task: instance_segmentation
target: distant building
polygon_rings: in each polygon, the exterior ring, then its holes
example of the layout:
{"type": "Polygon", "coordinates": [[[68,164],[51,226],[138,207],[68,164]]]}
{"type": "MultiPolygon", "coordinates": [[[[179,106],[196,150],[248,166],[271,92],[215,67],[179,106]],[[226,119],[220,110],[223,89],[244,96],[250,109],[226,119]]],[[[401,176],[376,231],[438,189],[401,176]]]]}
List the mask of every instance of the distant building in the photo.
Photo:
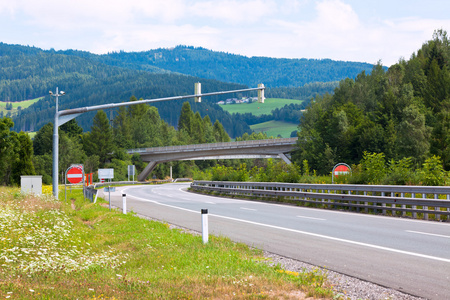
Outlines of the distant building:
{"type": "Polygon", "coordinates": [[[216,103],[219,105],[223,105],[226,103],[224,101],[220,101],[216,103]]]}

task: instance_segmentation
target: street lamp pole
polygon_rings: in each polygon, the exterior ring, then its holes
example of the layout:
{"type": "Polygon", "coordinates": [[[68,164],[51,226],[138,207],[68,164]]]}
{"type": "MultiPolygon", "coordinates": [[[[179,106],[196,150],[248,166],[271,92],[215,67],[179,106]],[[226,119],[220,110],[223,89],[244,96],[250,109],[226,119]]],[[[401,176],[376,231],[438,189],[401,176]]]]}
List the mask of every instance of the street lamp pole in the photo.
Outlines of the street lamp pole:
{"type": "Polygon", "coordinates": [[[58,177],[59,167],[58,160],[59,154],[58,156],[59,146],[58,148],[59,143],[58,126],[59,128],[58,121],[58,97],[61,96],[65,95],[65,92],[61,91],[61,92],[58,91],[58,87],[56,87],[56,93],[49,91],[50,95],[55,97],[56,103],[56,107],[54,124],[53,141],[53,179],[52,177],[53,183],[53,194],[56,199],[58,199],[58,177]]]}

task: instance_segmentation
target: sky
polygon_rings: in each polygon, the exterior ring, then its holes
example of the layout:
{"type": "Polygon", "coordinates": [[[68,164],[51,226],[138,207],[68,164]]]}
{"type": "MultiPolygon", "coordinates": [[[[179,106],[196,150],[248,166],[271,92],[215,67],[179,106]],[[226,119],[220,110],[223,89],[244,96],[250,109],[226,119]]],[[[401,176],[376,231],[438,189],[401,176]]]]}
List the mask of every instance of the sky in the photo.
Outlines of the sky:
{"type": "Polygon", "coordinates": [[[444,0],[250,0],[17,0],[0,0],[0,42],[33,46],[47,50],[52,48],[56,50],[77,49],[99,54],[117,51],[143,51],[160,48],[170,48],[179,45],[202,47],[212,50],[248,56],[261,56],[281,58],[300,58],[327,59],[373,63],[380,61],[385,67],[394,64],[402,58],[407,59],[431,38],[435,29],[450,30],[450,1],[444,0]]]}

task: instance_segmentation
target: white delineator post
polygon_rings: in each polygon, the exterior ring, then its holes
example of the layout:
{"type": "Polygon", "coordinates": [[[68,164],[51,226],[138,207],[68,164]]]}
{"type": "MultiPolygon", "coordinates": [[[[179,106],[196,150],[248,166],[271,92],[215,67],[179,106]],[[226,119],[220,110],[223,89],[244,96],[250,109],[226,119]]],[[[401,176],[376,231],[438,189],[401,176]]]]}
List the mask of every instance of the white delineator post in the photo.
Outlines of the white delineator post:
{"type": "Polygon", "coordinates": [[[202,228],[202,239],[204,244],[208,243],[208,210],[206,209],[201,209],[201,213],[202,219],[201,218],[202,228]]]}
{"type": "Polygon", "coordinates": [[[126,208],[126,194],[122,194],[123,204],[123,214],[126,214],[127,213],[126,208]]]}

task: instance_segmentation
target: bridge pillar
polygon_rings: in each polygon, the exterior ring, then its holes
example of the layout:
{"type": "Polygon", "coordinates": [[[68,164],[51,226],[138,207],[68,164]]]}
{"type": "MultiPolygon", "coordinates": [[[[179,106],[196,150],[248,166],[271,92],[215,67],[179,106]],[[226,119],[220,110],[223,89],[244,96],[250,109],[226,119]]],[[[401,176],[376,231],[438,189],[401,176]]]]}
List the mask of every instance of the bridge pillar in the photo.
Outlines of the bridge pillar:
{"type": "Polygon", "coordinates": [[[145,168],[138,176],[138,181],[144,181],[157,165],[159,163],[155,161],[150,161],[148,165],[145,168]]]}
{"type": "Polygon", "coordinates": [[[283,153],[278,154],[278,156],[285,161],[288,165],[292,163],[291,162],[289,158],[283,153]]]}

